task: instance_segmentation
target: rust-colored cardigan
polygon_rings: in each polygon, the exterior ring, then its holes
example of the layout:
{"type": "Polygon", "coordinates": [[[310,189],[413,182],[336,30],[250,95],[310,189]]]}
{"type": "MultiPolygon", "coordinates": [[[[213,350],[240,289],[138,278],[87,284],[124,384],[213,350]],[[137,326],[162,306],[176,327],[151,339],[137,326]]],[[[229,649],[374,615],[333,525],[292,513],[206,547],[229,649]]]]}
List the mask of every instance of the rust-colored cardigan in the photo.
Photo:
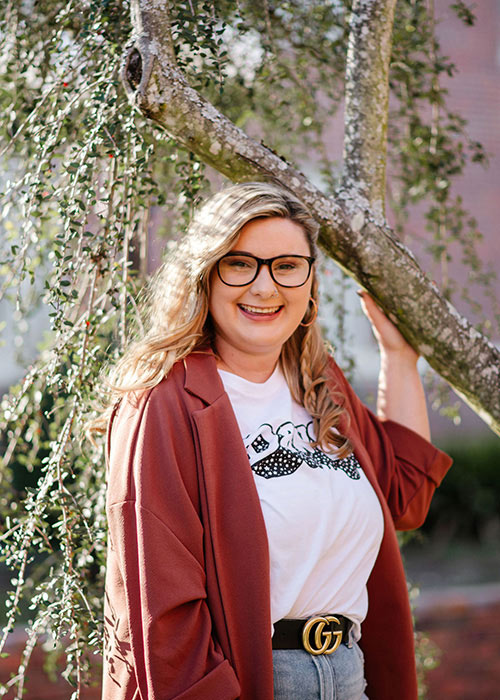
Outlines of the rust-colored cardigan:
{"type": "MultiPolygon", "coordinates": [[[[217,372],[213,354],[193,353],[183,362],[177,363],[164,381],[138,398],[123,400],[114,417],[108,440],[109,463],[107,505],[109,544],[106,585],[103,700],[272,700],[273,694],[268,548],[265,526],[252,473],[231,405],[217,372]]],[[[405,578],[394,527],[405,529],[417,528],[425,518],[433,492],[452,462],[448,457],[412,431],[392,421],[381,422],[360,402],[332,359],[332,389],[342,391],[350,422],[339,427],[351,438],[355,453],[382,504],[386,529],[378,557],[368,583],[369,613],[363,624],[361,644],[364,654],[369,700],[415,700],[417,696],[412,625],[405,578]]]]}

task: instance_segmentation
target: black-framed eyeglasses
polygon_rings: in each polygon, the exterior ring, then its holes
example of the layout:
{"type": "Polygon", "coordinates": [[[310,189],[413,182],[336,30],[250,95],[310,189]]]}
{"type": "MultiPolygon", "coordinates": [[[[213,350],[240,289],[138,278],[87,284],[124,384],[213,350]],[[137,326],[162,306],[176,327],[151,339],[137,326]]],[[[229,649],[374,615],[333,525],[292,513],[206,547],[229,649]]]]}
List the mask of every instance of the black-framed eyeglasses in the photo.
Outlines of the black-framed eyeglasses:
{"type": "Polygon", "coordinates": [[[267,259],[260,258],[249,253],[227,253],[217,263],[217,270],[220,281],[229,286],[244,286],[253,282],[257,277],[262,266],[266,265],[274,282],[280,286],[287,287],[299,287],[304,285],[309,278],[312,265],[315,261],[315,257],[296,255],[282,255],[267,259]]]}

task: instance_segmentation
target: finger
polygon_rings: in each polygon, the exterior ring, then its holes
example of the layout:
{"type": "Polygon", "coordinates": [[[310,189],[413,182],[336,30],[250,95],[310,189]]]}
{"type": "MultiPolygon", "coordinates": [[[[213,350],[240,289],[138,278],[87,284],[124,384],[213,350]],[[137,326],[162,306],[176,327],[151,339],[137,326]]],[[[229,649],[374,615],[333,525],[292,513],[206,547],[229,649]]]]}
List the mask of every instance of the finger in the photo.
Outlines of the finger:
{"type": "Polygon", "coordinates": [[[370,294],[364,290],[357,290],[357,293],[360,298],[361,308],[370,321],[373,316],[379,314],[379,316],[384,315],[383,312],[370,294]]]}

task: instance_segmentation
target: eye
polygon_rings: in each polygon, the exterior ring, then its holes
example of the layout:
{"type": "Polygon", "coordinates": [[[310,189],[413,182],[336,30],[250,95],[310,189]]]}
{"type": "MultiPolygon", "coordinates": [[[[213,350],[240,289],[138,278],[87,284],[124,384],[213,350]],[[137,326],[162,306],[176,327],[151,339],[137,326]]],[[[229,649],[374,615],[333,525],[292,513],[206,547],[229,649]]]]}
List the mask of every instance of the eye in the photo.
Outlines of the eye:
{"type": "Polygon", "coordinates": [[[276,261],[275,260],[274,269],[278,272],[291,272],[295,271],[303,266],[305,261],[299,258],[282,258],[276,261]]]}
{"type": "Polygon", "coordinates": [[[243,259],[237,259],[229,258],[224,261],[226,265],[234,269],[245,269],[251,267],[251,264],[247,261],[243,259]]]}
{"type": "Polygon", "coordinates": [[[241,255],[233,255],[222,258],[220,262],[219,269],[222,269],[232,273],[248,273],[254,270],[257,264],[253,258],[241,255]]]}

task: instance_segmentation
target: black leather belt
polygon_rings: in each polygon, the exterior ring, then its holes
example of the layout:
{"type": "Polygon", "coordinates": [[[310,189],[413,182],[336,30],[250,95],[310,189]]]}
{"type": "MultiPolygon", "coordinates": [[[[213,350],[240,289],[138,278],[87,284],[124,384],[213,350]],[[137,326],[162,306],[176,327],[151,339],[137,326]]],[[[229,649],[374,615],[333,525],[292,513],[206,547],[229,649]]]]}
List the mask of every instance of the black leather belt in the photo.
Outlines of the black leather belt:
{"type": "Polygon", "coordinates": [[[307,620],[301,619],[282,619],[274,624],[274,633],[272,639],[272,649],[304,649],[314,655],[334,653],[341,643],[349,646],[349,633],[352,626],[352,621],[341,615],[324,615],[311,617],[307,620]]]}

